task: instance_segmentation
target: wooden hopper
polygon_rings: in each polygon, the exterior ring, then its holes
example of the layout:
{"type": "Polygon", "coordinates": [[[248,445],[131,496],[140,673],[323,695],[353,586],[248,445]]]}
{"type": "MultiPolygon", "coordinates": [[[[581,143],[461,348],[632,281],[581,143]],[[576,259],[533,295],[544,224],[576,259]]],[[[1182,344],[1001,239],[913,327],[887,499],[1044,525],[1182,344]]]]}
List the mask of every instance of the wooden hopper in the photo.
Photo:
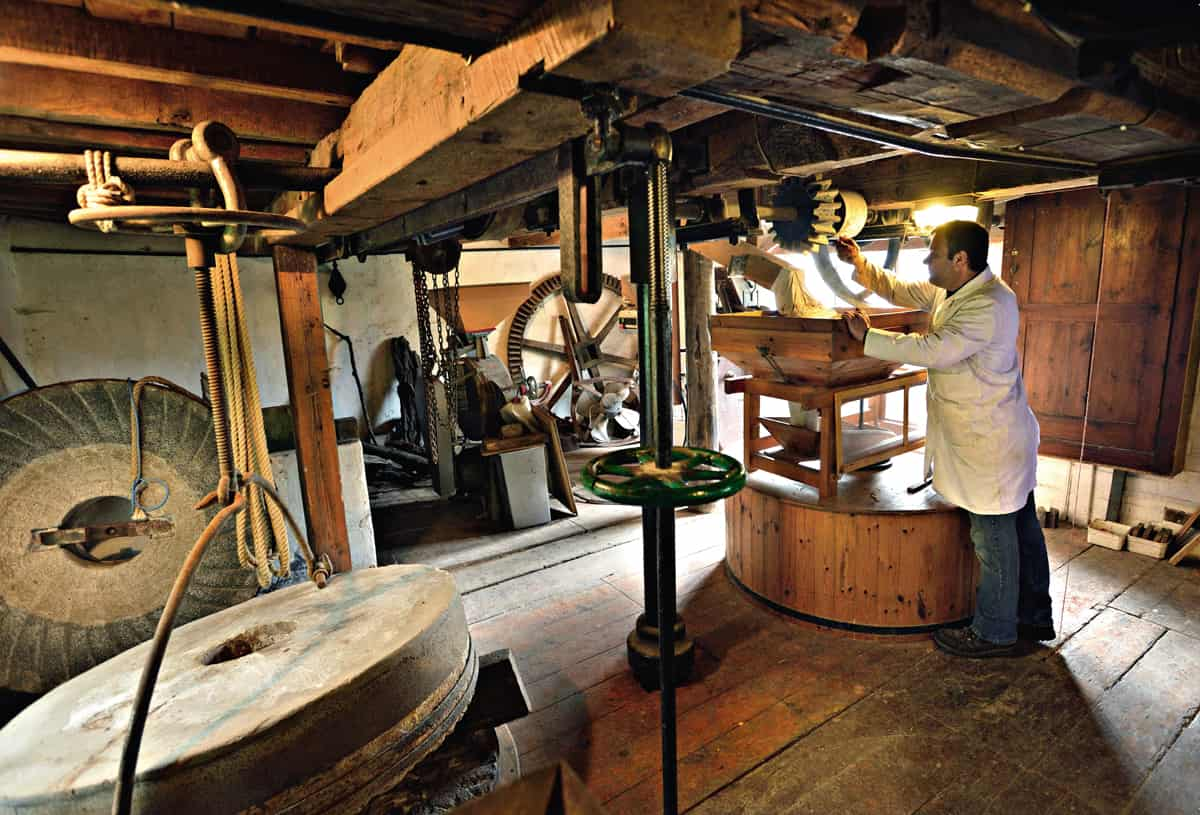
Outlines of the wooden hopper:
{"type": "Polygon", "coordinates": [[[782,445],[786,453],[798,460],[810,460],[819,457],[819,432],[800,426],[796,426],[783,419],[760,417],[759,421],[772,437],[782,445]]]}
{"type": "MultiPolygon", "coordinates": [[[[898,363],[863,356],[863,344],[850,336],[841,318],[823,317],[812,318],[769,316],[760,311],[712,316],[710,320],[713,349],[754,376],[778,380],[782,378],[824,386],[837,386],[881,379],[899,367],[898,363]]],[[[911,309],[879,308],[867,310],[873,327],[905,333],[921,333],[927,328],[930,314],[911,309]]]]}

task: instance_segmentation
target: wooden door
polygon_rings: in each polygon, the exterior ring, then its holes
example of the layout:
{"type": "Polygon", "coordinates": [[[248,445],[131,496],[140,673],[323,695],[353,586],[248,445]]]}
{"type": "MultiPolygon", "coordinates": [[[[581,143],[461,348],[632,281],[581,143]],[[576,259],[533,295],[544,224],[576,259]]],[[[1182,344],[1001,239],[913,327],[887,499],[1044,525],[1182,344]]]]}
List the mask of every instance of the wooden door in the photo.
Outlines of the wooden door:
{"type": "Polygon", "coordinates": [[[1016,291],[1023,315],[1018,343],[1030,403],[1042,424],[1042,454],[1161,473],[1176,473],[1182,466],[1195,372],[1193,355],[1200,232],[1200,195],[1181,186],[1161,185],[1113,193],[1106,199],[1093,189],[1026,198],[1009,204],[1006,216],[1004,277],[1016,291]]]}
{"type": "Polygon", "coordinates": [[[1106,202],[1094,188],[1026,198],[1009,204],[1006,212],[1003,278],[1016,292],[1022,315],[1018,344],[1029,401],[1041,424],[1042,454],[1078,458],[1087,403],[1089,372],[1094,338],[1106,202]]]}

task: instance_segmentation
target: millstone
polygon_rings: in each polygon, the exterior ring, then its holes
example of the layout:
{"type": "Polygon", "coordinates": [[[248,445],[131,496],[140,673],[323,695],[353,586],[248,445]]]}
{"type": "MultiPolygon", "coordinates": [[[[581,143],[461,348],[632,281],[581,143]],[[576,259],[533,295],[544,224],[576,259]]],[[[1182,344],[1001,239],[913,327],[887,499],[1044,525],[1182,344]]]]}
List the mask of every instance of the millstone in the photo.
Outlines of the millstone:
{"type": "MultiPolygon", "coordinates": [[[[293,813],[363,813],[380,790],[390,788],[453,729],[472,697],[478,669],[460,599],[449,573],[423,566],[399,565],[336,575],[324,590],[308,583],[273,592],[181,627],[172,636],[156,687],[139,759],[133,811],[172,813],[284,812],[293,813]]],[[[134,693],[149,644],[145,643],[59,686],[23,712],[0,732],[0,814],[108,813],[134,693]]]]}
{"type": "MultiPolygon", "coordinates": [[[[146,387],[140,399],[144,477],[164,480],[170,489],[167,503],[153,515],[172,519],[174,530],[151,539],[134,539],[141,554],[122,562],[99,565],[63,548],[31,549],[31,531],[64,525],[106,523],[128,517],[131,474],[129,383],[123,380],[85,380],[54,385],[22,393],[0,402],[0,621],[0,687],[38,694],[151,637],[180,564],[217,508],[196,511],[191,507],[217,484],[218,468],[209,408],[197,399],[156,387],[146,387]]],[[[238,564],[232,523],[208,548],[179,613],[181,624],[248,599],[257,591],[253,573],[238,564]]]]}

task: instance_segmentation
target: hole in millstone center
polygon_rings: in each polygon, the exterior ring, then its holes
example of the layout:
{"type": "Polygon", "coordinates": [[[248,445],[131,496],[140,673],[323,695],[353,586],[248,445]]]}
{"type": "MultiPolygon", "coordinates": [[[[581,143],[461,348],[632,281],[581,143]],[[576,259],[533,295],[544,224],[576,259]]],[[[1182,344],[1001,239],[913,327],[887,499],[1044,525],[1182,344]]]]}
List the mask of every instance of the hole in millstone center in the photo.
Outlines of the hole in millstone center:
{"type": "MultiPolygon", "coordinates": [[[[129,522],[131,513],[131,506],[128,496],[100,496],[87,499],[75,505],[64,517],[59,525],[59,529],[70,529],[82,527],[97,527],[109,524],[129,522]]],[[[128,562],[141,553],[148,543],[146,536],[107,537],[109,538],[88,543],[71,545],[60,547],[66,552],[86,564],[108,566],[128,562]]]]}
{"type": "Polygon", "coordinates": [[[206,666],[232,661],[262,650],[279,641],[296,629],[295,622],[278,622],[251,628],[230,638],[213,649],[202,661],[206,666]]]}

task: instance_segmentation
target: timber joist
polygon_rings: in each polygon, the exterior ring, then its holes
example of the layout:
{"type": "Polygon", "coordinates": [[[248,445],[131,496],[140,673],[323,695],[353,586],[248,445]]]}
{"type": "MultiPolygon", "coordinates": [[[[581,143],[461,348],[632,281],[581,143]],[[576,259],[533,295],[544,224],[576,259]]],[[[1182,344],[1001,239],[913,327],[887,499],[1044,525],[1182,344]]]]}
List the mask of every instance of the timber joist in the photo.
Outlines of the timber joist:
{"type": "Polygon", "coordinates": [[[665,0],[651,4],[635,0],[550,0],[510,39],[469,64],[456,54],[410,46],[362,93],[339,130],[336,139],[343,170],[326,188],[320,201],[305,201],[298,213],[312,222],[308,233],[293,241],[313,245],[383,223],[482,180],[587,132],[590,126],[577,100],[527,89],[530,80],[546,73],[578,82],[612,84],[631,92],[662,98],[727,71],[742,44],[739,5],[732,0],[665,0]]]}

